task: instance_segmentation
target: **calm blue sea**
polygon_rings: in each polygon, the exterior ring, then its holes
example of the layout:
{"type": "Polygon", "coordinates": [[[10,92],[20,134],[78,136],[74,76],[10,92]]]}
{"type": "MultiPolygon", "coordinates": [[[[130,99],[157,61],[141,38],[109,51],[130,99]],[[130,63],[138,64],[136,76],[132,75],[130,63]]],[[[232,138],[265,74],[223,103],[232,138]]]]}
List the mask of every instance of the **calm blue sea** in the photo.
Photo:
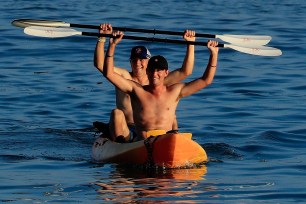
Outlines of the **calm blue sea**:
{"type": "MultiPolygon", "coordinates": [[[[206,0],[133,1],[37,0],[0,1],[0,191],[0,202],[10,203],[161,203],[302,203],[306,201],[306,79],[305,46],[306,2],[298,0],[248,0],[206,0]],[[97,120],[106,122],[114,105],[114,88],[94,67],[92,61],[96,38],[79,36],[56,39],[39,38],[25,35],[22,29],[11,25],[11,21],[21,18],[59,20],[74,23],[98,25],[109,21],[113,26],[180,31],[192,29],[199,33],[269,35],[273,37],[269,45],[281,49],[284,55],[278,57],[263,57],[245,54],[229,49],[221,49],[217,74],[213,85],[180,102],[177,112],[180,130],[192,132],[195,140],[205,148],[210,160],[199,168],[187,169],[147,171],[119,166],[115,164],[96,164],[91,159],[91,146],[95,138],[92,122],[97,120]]],[[[153,55],[160,54],[168,58],[171,69],[180,68],[185,52],[185,46],[181,45],[124,40],[117,49],[116,66],[129,68],[129,51],[132,46],[141,44],[149,47],[153,55]]],[[[201,75],[206,66],[208,55],[207,48],[198,46],[196,50],[196,61],[194,71],[189,80],[201,75]]],[[[208,41],[198,37],[197,41],[208,41]]]]}

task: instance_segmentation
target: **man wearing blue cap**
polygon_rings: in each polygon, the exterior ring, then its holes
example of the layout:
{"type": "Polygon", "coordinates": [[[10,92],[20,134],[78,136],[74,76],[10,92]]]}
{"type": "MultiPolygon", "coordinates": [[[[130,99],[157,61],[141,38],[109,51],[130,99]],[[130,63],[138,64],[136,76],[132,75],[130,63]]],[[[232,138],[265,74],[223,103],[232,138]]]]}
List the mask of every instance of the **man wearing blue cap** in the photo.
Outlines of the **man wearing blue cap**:
{"type": "Polygon", "coordinates": [[[202,76],[188,83],[178,83],[170,85],[166,85],[166,79],[169,75],[168,64],[167,60],[163,57],[158,55],[150,58],[146,71],[148,76],[149,84],[145,85],[142,85],[131,80],[128,80],[114,72],[114,57],[116,45],[120,42],[123,36],[123,32],[118,31],[112,34],[116,37],[109,40],[109,46],[106,55],[103,75],[120,90],[130,95],[131,102],[134,113],[134,119],[137,136],[137,140],[145,139],[155,130],[162,130],[165,132],[171,131],[173,122],[175,119],[176,108],[180,99],[190,95],[204,88],[212,83],[217,69],[218,54],[219,48],[217,47],[218,43],[215,41],[208,41],[207,46],[210,52],[210,57],[206,68],[202,76]]]}
{"type": "MultiPolygon", "coordinates": [[[[133,109],[131,103],[130,96],[116,88],[116,104],[117,108],[112,111],[109,123],[110,128],[109,135],[112,140],[120,141],[122,142],[129,141],[129,142],[133,141],[135,134],[135,128],[133,114],[133,109]]],[[[147,85],[149,82],[146,70],[151,55],[148,49],[143,46],[137,46],[132,48],[130,56],[130,62],[132,70],[131,73],[125,69],[114,67],[114,71],[122,77],[136,82],[142,85],[147,85]]],[[[183,62],[182,68],[175,70],[169,74],[165,80],[165,83],[169,85],[176,83],[184,79],[192,73],[194,62],[194,45],[187,45],[186,55],[183,62]]],[[[95,51],[94,63],[98,70],[103,73],[104,59],[104,50],[105,38],[99,38],[95,51]]],[[[183,36],[185,40],[191,41],[195,41],[195,32],[193,31],[186,30],[183,36]]],[[[101,24],[100,33],[104,33],[108,34],[112,33],[112,26],[109,24],[101,24]]],[[[102,124],[103,133],[107,132],[108,126],[103,126],[103,123],[95,122],[94,126],[99,128],[102,124]]],[[[173,131],[178,129],[176,120],[173,121],[172,127],[173,131]]]]}

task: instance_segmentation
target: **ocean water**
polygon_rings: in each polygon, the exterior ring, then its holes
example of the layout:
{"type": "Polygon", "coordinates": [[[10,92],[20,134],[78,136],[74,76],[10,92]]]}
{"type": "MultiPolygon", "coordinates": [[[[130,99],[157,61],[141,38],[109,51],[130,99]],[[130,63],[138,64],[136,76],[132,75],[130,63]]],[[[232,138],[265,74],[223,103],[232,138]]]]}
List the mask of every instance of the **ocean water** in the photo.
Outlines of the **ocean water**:
{"type": "MultiPolygon", "coordinates": [[[[113,1],[39,0],[35,1],[13,0],[0,2],[0,52],[0,202],[9,203],[156,203],[304,203],[306,199],[306,150],[306,85],[305,46],[306,2],[297,0],[277,1],[252,0],[248,1],[203,0],[136,1],[113,1]],[[214,83],[209,87],[181,101],[177,113],[180,129],[192,132],[195,140],[205,148],[209,157],[209,162],[197,168],[148,171],[125,167],[115,164],[97,164],[91,160],[91,146],[95,138],[92,121],[108,121],[109,113],[114,106],[114,88],[94,67],[92,61],[96,38],[83,36],[49,39],[25,35],[22,29],[11,25],[11,21],[21,18],[59,20],[74,23],[98,25],[109,21],[113,26],[180,31],[191,29],[199,33],[228,34],[271,35],[273,40],[268,45],[282,49],[283,55],[279,57],[265,57],[250,55],[228,49],[220,49],[218,69],[214,83]]],[[[123,40],[116,50],[116,66],[129,68],[128,56],[131,47],[140,44],[148,46],[152,54],[162,54],[168,58],[171,69],[180,67],[185,53],[185,45],[123,40]]],[[[206,66],[208,55],[207,48],[197,46],[194,72],[187,80],[193,79],[201,75],[206,66]]],[[[197,41],[208,41],[198,37],[197,41]]]]}

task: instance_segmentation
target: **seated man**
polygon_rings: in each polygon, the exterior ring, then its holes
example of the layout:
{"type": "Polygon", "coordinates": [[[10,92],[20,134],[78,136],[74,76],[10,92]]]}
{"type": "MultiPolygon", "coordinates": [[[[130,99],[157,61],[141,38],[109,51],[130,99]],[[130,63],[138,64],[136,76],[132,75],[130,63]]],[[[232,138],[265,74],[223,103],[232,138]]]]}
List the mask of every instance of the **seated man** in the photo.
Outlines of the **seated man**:
{"type": "MultiPolygon", "coordinates": [[[[94,125],[96,127],[113,140],[120,141],[133,141],[133,135],[135,135],[135,128],[133,116],[133,111],[129,95],[117,89],[116,90],[116,109],[112,110],[109,125],[99,122],[95,122],[94,125]]],[[[132,69],[131,73],[125,69],[114,67],[115,72],[126,79],[128,79],[143,85],[148,85],[149,82],[146,70],[148,62],[151,56],[149,50],[143,46],[137,46],[132,48],[130,58],[130,64],[132,69]]],[[[170,85],[178,82],[184,79],[192,73],[194,62],[194,45],[187,45],[186,55],[183,62],[182,67],[173,71],[166,77],[165,82],[166,85],[170,85]]],[[[98,70],[103,73],[104,61],[104,50],[105,38],[99,38],[96,46],[94,58],[94,63],[98,70]]],[[[195,31],[186,30],[183,36],[186,41],[195,41],[195,31]]],[[[112,26],[109,24],[101,24],[101,33],[112,33],[112,26]]],[[[178,129],[177,121],[175,119],[172,125],[173,131],[178,129]]]]}
{"type": "MultiPolygon", "coordinates": [[[[108,50],[107,50],[103,73],[105,77],[119,89],[130,96],[131,103],[133,110],[133,117],[136,129],[137,136],[137,140],[145,139],[149,136],[147,133],[152,130],[158,130],[171,131],[173,123],[175,119],[175,114],[178,103],[181,98],[188,96],[204,88],[212,83],[215,75],[219,48],[217,47],[218,43],[215,41],[208,41],[207,46],[210,51],[210,56],[209,61],[203,76],[190,82],[186,83],[166,84],[166,78],[169,74],[167,59],[161,56],[155,56],[150,59],[148,63],[147,73],[149,84],[145,85],[140,84],[132,80],[127,79],[115,73],[114,68],[114,57],[116,45],[122,40],[123,32],[118,31],[113,33],[114,37],[110,39],[108,50]]],[[[128,131],[127,125],[123,131],[128,131]]]]}

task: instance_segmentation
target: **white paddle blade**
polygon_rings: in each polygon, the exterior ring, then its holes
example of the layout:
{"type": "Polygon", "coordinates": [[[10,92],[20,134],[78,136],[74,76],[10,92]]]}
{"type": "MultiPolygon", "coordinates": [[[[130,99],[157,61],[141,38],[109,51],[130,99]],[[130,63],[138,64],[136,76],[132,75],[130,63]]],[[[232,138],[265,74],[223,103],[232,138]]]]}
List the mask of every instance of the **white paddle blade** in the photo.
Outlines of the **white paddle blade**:
{"type": "Polygon", "coordinates": [[[12,25],[19,27],[25,28],[31,26],[37,26],[54,27],[68,27],[71,25],[68,23],[66,23],[62,21],[58,21],[40,20],[24,19],[20,19],[18,20],[14,20],[12,23],[12,25]]]}
{"type": "Polygon", "coordinates": [[[278,56],[282,55],[282,51],[276,48],[265,46],[252,46],[248,47],[244,46],[243,47],[239,45],[228,44],[224,44],[224,48],[230,48],[240,52],[249,54],[253,55],[264,56],[278,56]]]}
{"type": "Polygon", "coordinates": [[[269,43],[272,38],[271,36],[247,35],[229,35],[225,34],[227,35],[216,35],[216,38],[222,39],[221,40],[232,44],[246,46],[254,46],[265,45],[269,43]]]}
{"type": "Polygon", "coordinates": [[[67,37],[77,35],[82,35],[82,32],[74,30],[75,29],[65,28],[57,28],[51,27],[33,26],[29,26],[24,29],[24,33],[28,34],[29,35],[40,37],[54,38],[67,37]]]}

